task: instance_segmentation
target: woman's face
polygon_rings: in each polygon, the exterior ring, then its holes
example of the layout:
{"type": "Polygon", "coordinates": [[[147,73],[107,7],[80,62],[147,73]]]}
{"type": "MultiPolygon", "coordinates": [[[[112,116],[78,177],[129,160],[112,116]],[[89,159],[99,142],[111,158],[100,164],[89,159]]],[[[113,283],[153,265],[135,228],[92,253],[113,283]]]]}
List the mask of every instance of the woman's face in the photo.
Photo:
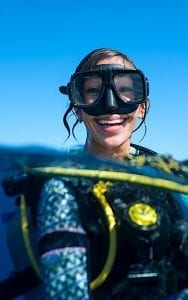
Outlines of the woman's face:
{"type": "MultiPolygon", "coordinates": [[[[86,147],[88,151],[94,154],[107,156],[114,157],[124,157],[129,155],[130,145],[130,140],[131,136],[136,124],[137,119],[143,117],[144,109],[144,105],[140,105],[134,112],[126,114],[112,114],[96,116],[92,116],[87,114],[82,110],[79,111],[80,117],[85,124],[87,131],[87,136],[86,147]]],[[[119,64],[125,66],[126,68],[133,69],[132,65],[119,56],[108,58],[99,61],[98,65],[103,64],[119,64]]]]}

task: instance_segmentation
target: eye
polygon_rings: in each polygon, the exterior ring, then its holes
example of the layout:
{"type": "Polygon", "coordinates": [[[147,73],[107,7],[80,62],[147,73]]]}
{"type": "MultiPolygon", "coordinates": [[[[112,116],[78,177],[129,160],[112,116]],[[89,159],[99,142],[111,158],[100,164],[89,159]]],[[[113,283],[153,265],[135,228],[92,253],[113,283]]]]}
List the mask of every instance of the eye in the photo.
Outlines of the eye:
{"type": "Polygon", "coordinates": [[[84,92],[86,93],[91,95],[92,94],[96,94],[94,95],[98,94],[97,95],[100,93],[100,89],[99,88],[91,87],[93,88],[89,88],[84,92]]]}
{"type": "Polygon", "coordinates": [[[133,91],[134,93],[133,88],[129,87],[124,86],[126,87],[119,87],[118,91],[120,92],[118,93],[133,93],[133,91]]]}
{"type": "Polygon", "coordinates": [[[100,94],[102,83],[102,79],[95,76],[91,77],[89,77],[85,79],[83,90],[85,96],[88,97],[93,97],[91,98],[95,97],[95,98],[100,94]]]}
{"type": "Polygon", "coordinates": [[[84,91],[84,102],[90,104],[94,102],[95,102],[98,97],[100,93],[100,90],[102,90],[98,87],[91,86],[87,86],[84,91]]]}

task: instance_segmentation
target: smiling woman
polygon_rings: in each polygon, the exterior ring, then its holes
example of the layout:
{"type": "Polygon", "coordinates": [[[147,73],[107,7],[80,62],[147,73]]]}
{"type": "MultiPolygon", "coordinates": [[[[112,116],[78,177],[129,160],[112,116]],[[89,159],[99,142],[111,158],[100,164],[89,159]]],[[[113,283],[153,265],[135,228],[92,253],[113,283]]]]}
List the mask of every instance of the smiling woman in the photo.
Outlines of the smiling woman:
{"type": "Polygon", "coordinates": [[[130,155],[130,149],[131,137],[138,120],[141,120],[139,127],[144,123],[146,117],[148,102],[148,82],[143,73],[137,69],[130,59],[125,55],[113,49],[99,49],[90,53],[80,64],[77,68],[68,85],[60,87],[60,92],[69,94],[70,106],[64,118],[64,123],[70,132],[67,120],[67,115],[73,110],[78,119],[73,127],[74,128],[78,121],[84,122],[87,130],[87,137],[85,145],[86,150],[93,154],[112,157],[125,157],[130,155]]]}
{"type": "MultiPolygon", "coordinates": [[[[186,248],[188,241],[186,215],[182,208],[186,208],[186,197],[171,192],[169,182],[161,188],[161,171],[165,179],[173,168],[174,174],[181,177],[184,173],[176,162],[161,157],[155,152],[144,147],[133,144],[131,140],[133,133],[144,124],[149,106],[149,90],[148,81],[142,71],[138,70],[134,64],[125,54],[113,49],[103,48],[92,51],[79,64],[67,85],[59,87],[62,93],[68,95],[70,103],[63,120],[68,133],[68,139],[74,132],[75,126],[81,121],[85,127],[87,132],[85,144],[80,151],[74,149],[63,155],[60,160],[55,160],[55,173],[50,173],[47,181],[44,170],[48,173],[50,168],[43,168],[43,174],[29,173],[28,168],[24,168],[28,176],[23,176],[24,181],[22,194],[19,199],[22,209],[25,198],[28,205],[29,219],[33,226],[34,240],[33,244],[40,267],[36,269],[40,277],[34,278],[35,285],[39,284],[41,289],[37,291],[36,299],[87,300],[91,299],[98,300],[151,300],[168,299],[168,295],[175,294],[187,285],[187,257],[186,248]],[[118,163],[118,171],[125,167],[125,181],[117,181],[122,175],[117,173],[114,179],[104,176],[105,171],[110,172],[118,163]],[[58,174],[58,166],[65,167],[71,172],[73,178],[69,177],[67,172],[58,174]],[[69,114],[74,114],[77,119],[71,128],[69,124],[69,114]],[[134,179],[138,177],[142,179],[142,186],[134,179]],[[159,183],[156,189],[150,181],[159,183]],[[182,265],[186,265],[184,271],[180,270],[182,265]],[[136,170],[129,172],[137,164],[136,170]],[[77,170],[83,171],[79,176],[77,170]],[[145,171],[148,176],[142,176],[145,171]],[[93,163],[94,167],[89,168],[93,163]]],[[[10,247],[15,233],[15,226],[11,225],[13,229],[9,237],[10,247]]],[[[29,268],[30,279],[33,278],[33,271],[29,268]]],[[[31,280],[28,280],[30,288],[31,286],[31,280]]],[[[36,160],[41,162],[41,158],[36,160]]]]}

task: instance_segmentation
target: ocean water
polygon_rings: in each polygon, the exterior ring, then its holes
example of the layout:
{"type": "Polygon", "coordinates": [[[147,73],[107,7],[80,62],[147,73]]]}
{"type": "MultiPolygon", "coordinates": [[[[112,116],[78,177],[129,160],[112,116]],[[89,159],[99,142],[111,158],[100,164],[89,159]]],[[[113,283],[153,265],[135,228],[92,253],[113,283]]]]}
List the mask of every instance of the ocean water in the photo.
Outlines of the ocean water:
{"type": "MultiPolygon", "coordinates": [[[[11,273],[15,271],[14,265],[10,255],[9,250],[7,245],[6,236],[7,227],[9,222],[8,220],[15,211],[17,209],[15,205],[15,202],[13,197],[7,197],[4,193],[2,188],[0,184],[0,238],[0,254],[1,252],[0,259],[0,281],[2,281],[8,278],[11,274],[11,273]]],[[[23,300],[23,297],[18,297],[14,299],[16,300],[23,300]]],[[[3,177],[0,177],[0,182],[2,178],[3,177]]]]}
{"type": "Polygon", "coordinates": [[[9,275],[12,270],[13,272],[13,267],[10,255],[9,254],[6,242],[6,231],[8,223],[8,219],[6,222],[5,218],[7,218],[10,213],[14,212],[16,208],[14,204],[14,200],[12,198],[5,196],[1,186],[0,187],[0,218],[1,216],[0,223],[0,237],[1,235],[0,244],[1,253],[0,258],[0,280],[4,279],[5,277],[9,275]]]}

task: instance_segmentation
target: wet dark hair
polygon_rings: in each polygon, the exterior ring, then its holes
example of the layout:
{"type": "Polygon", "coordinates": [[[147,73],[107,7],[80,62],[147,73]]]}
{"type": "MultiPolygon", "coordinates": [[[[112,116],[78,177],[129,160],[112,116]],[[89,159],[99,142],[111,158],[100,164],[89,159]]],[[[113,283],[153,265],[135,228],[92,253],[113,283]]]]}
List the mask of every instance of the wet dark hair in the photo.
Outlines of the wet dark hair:
{"type": "MultiPolygon", "coordinates": [[[[93,66],[97,65],[99,61],[108,58],[118,56],[122,57],[127,63],[128,61],[133,68],[133,69],[137,69],[137,68],[133,62],[128,56],[117,50],[110,48],[100,48],[92,51],[83,58],[77,67],[75,71],[76,72],[81,72],[90,70],[93,66]]],[[[68,136],[66,140],[71,136],[71,132],[73,136],[77,141],[74,131],[76,127],[76,126],[79,122],[79,120],[74,110],[74,106],[71,102],[68,108],[65,113],[63,117],[63,123],[68,133],[68,136]],[[70,128],[68,120],[68,119],[71,113],[72,114],[76,117],[76,120],[71,129],[70,128]]],[[[134,130],[136,130],[144,123],[146,116],[147,112],[145,109],[145,113],[141,122],[137,128],[134,130]]],[[[146,125],[145,127],[145,130],[144,137],[146,133],[146,125]]]]}

